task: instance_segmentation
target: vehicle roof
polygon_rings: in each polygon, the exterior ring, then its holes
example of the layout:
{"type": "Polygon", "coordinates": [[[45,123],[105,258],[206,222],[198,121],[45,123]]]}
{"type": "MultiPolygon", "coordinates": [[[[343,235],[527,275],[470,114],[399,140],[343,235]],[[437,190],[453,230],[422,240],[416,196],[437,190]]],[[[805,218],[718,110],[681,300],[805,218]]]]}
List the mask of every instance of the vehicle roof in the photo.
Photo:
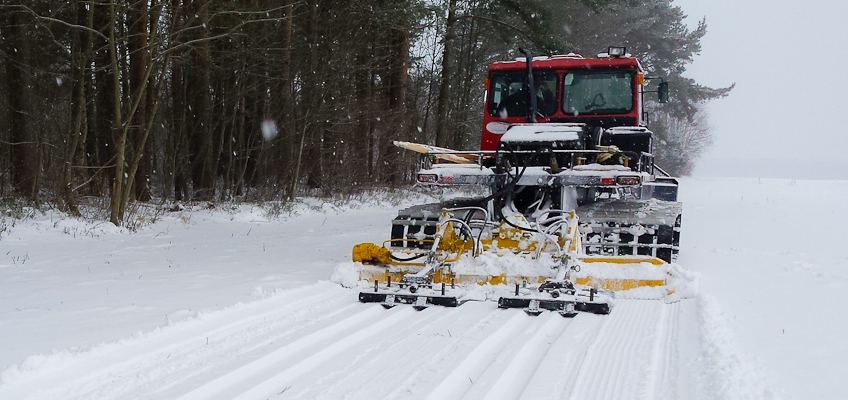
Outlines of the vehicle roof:
{"type": "MultiPolygon", "coordinates": [[[[585,58],[579,55],[571,53],[567,55],[558,55],[538,57],[534,57],[532,63],[533,69],[552,69],[575,68],[595,68],[634,67],[641,72],[642,70],[641,66],[637,59],[629,55],[620,57],[593,57],[585,58]]],[[[526,59],[522,57],[515,60],[494,62],[488,67],[489,71],[525,70],[526,66],[526,59]]]]}

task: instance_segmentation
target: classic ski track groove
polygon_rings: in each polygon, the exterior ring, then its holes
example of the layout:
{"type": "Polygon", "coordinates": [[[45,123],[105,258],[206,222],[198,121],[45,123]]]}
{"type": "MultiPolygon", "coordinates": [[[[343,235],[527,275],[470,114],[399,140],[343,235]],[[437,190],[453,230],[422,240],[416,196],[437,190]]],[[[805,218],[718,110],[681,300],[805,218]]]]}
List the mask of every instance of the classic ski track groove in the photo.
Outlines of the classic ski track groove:
{"type": "Polygon", "coordinates": [[[476,346],[433,390],[425,399],[430,400],[444,400],[461,398],[474,384],[474,380],[481,375],[507,344],[526,327],[527,323],[537,322],[523,313],[512,309],[512,317],[480,342],[476,346]]]}
{"type": "MultiPolygon", "coordinates": [[[[513,358],[505,364],[505,368],[492,368],[499,365],[494,364],[487,370],[486,379],[479,379],[475,386],[483,389],[490,388],[483,399],[488,400],[495,400],[518,399],[532,378],[537,372],[539,367],[553,344],[558,340],[573,320],[564,318],[557,313],[546,313],[547,320],[521,347],[513,358]]],[[[469,399],[481,398],[472,391],[465,397],[469,399]]]]}
{"type": "Polygon", "coordinates": [[[587,351],[596,339],[599,329],[609,320],[608,316],[585,314],[579,314],[553,344],[537,368],[536,372],[530,380],[520,398],[530,400],[555,399],[559,400],[565,398],[573,385],[583,365],[587,351]]]}
{"type": "Polygon", "coordinates": [[[324,297],[313,289],[302,288],[286,292],[266,303],[255,305],[260,311],[244,317],[234,317],[229,313],[217,314],[207,318],[203,317],[197,324],[182,325],[178,324],[171,329],[165,329],[146,340],[112,352],[107,351],[79,361],[73,370],[63,371],[52,378],[49,385],[34,383],[49,389],[37,391],[33,399],[114,399],[123,397],[134,398],[141,392],[150,394],[170,387],[216,366],[233,353],[242,354],[266,345],[324,320],[337,318],[338,314],[352,306],[357,306],[342,296],[329,302],[317,302],[324,297]],[[313,311],[331,308],[317,318],[313,311]],[[79,375],[76,370],[93,372],[79,375]],[[280,302],[288,303],[288,307],[279,307],[280,302]],[[287,302],[292,296],[295,300],[287,302]],[[98,367],[107,364],[106,368],[98,367]]]}
{"type": "Polygon", "coordinates": [[[136,343],[84,357],[77,364],[81,373],[66,371],[51,376],[50,382],[30,382],[48,388],[41,391],[23,390],[39,399],[95,399],[178,398],[182,400],[205,399],[330,399],[347,398],[402,399],[633,399],[678,398],[679,388],[678,332],[679,303],[669,305],[651,300],[619,300],[611,315],[580,314],[571,320],[549,311],[533,318],[518,310],[498,310],[492,302],[470,302],[458,308],[430,307],[420,312],[405,304],[386,311],[380,305],[356,303],[354,291],[321,283],[309,287],[292,290],[229,312],[213,313],[195,321],[166,328],[136,343]]]}
{"type": "Polygon", "coordinates": [[[678,398],[675,382],[670,375],[677,370],[677,330],[678,326],[675,317],[679,312],[679,302],[661,309],[660,321],[657,325],[657,335],[654,345],[655,349],[665,349],[665,351],[655,351],[652,362],[651,377],[643,398],[647,399],[666,398],[678,398]]]}
{"type": "Polygon", "coordinates": [[[622,382],[618,382],[618,378],[621,374],[622,363],[618,360],[623,353],[628,350],[636,335],[626,335],[628,328],[642,318],[641,310],[635,309],[629,305],[617,304],[616,313],[617,318],[611,318],[601,328],[595,341],[590,347],[569,398],[574,399],[590,398],[595,399],[611,398],[610,391],[617,392],[622,382]]]}
{"type": "Polygon", "coordinates": [[[618,302],[615,312],[619,318],[612,318],[602,326],[595,341],[591,345],[568,398],[573,399],[654,399],[651,388],[659,385],[653,379],[662,378],[662,372],[673,357],[673,350],[662,337],[662,330],[677,323],[677,307],[670,306],[658,301],[631,300],[618,302]],[[667,319],[662,317],[668,315],[667,319]]]}
{"type": "MultiPolygon", "coordinates": [[[[289,365],[276,360],[272,360],[279,365],[281,372],[263,381],[235,397],[228,397],[236,400],[265,399],[271,398],[287,390],[298,378],[328,362],[333,361],[333,357],[339,356],[343,352],[380,333],[388,330],[403,321],[412,320],[411,327],[425,320],[421,319],[416,320],[412,318],[418,314],[412,307],[398,307],[387,312],[376,305],[361,313],[385,314],[385,317],[364,326],[341,339],[325,347],[315,346],[319,349],[307,358],[289,365]]],[[[222,378],[229,381],[229,376],[241,372],[247,374],[254,372],[254,365],[248,365],[222,378]]],[[[285,346],[281,351],[291,347],[296,349],[301,346],[298,342],[311,341],[313,334],[298,341],[285,346]]],[[[330,334],[339,334],[348,333],[347,329],[339,330],[337,324],[330,327],[330,334]]],[[[426,319],[440,312],[436,311],[423,315],[417,315],[417,317],[426,319]]],[[[209,397],[195,397],[190,394],[179,399],[184,400],[209,397]]],[[[266,357],[277,358],[277,354],[273,353],[266,357]]]]}
{"type": "Polygon", "coordinates": [[[503,319],[495,313],[479,315],[480,306],[486,306],[478,303],[455,308],[432,307],[420,313],[431,314],[431,318],[423,316],[415,318],[430,318],[426,323],[393,330],[391,339],[376,343],[365,342],[352,349],[348,355],[335,361],[345,368],[337,368],[333,365],[325,365],[313,372],[315,384],[291,388],[286,397],[295,399],[338,398],[379,398],[391,390],[387,397],[414,398],[419,388],[414,385],[420,374],[440,369],[450,362],[453,354],[462,349],[462,338],[480,331],[494,319],[503,319]],[[398,386],[387,385],[386,382],[400,382],[398,386]],[[411,372],[409,366],[413,360],[415,367],[411,372]]]}
{"type": "MultiPolygon", "coordinates": [[[[469,303],[460,308],[462,313],[450,316],[465,325],[472,325],[464,330],[457,331],[456,327],[461,325],[455,322],[445,331],[450,332],[445,346],[426,357],[426,360],[398,385],[382,398],[385,400],[411,398],[422,398],[432,390],[432,385],[421,385],[418,381],[421,377],[434,378],[429,380],[441,381],[446,378],[451,369],[467,358],[464,354],[473,351],[476,340],[482,339],[488,335],[488,330],[497,329],[497,325],[502,324],[514,316],[510,313],[502,311],[496,312],[488,312],[479,316],[479,309],[486,306],[485,303],[469,303]],[[477,319],[465,317],[467,313],[471,317],[477,317],[477,319]],[[467,338],[473,340],[472,342],[462,340],[467,338]]],[[[443,340],[445,336],[440,336],[443,340]]]]}

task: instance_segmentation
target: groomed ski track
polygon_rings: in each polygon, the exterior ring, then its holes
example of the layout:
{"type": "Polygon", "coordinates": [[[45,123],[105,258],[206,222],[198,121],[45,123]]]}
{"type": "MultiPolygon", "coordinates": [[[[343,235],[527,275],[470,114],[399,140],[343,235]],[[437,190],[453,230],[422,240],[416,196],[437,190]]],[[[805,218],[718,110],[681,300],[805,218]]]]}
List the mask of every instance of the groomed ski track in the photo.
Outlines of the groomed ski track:
{"type": "Polygon", "coordinates": [[[327,281],[279,293],[257,301],[238,305],[163,328],[120,344],[102,345],[79,354],[59,370],[48,371],[0,389],[1,398],[76,399],[444,399],[621,399],[698,398],[702,390],[688,379],[702,375],[693,361],[698,339],[694,300],[668,304],[658,300],[618,300],[610,316],[581,314],[570,320],[548,311],[534,318],[519,310],[499,310],[494,302],[469,302],[457,308],[431,307],[419,312],[406,305],[387,310],[378,305],[357,303],[355,290],[345,289],[327,281]]]}

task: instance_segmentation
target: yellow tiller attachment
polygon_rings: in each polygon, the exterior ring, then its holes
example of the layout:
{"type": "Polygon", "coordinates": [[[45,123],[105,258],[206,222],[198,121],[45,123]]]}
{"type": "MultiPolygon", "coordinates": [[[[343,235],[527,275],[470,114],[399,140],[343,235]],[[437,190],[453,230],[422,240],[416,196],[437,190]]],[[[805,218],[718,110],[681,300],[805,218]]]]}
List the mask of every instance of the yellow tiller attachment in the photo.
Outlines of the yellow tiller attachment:
{"type": "MultiPolygon", "coordinates": [[[[432,262],[442,267],[433,269],[431,277],[433,283],[496,285],[532,284],[541,282],[556,275],[555,267],[569,258],[580,268],[569,274],[569,278],[576,284],[594,286],[615,291],[626,290],[647,286],[655,287],[667,285],[667,264],[661,259],[650,256],[627,255],[623,256],[582,254],[576,214],[572,211],[566,215],[567,223],[552,232],[541,234],[516,228],[503,222],[492,228],[490,235],[477,239],[462,221],[451,218],[447,210],[443,210],[443,217],[437,227],[433,242],[435,250],[405,249],[392,254],[386,246],[387,241],[381,246],[371,243],[363,243],[353,246],[352,261],[365,264],[359,272],[360,281],[389,281],[398,282],[406,274],[419,272],[425,267],[422,257],[433,257],[432,262]],[[539,274],[530,276],[501,274],[485,275],[454,273],[452,266],[464,255],[473,259],[485,253],[500,256],[517,255],[525,259],[537,259],[542,253],[557,264],[539,274]],[[470,232],[467,238],[462,238],[455,232],[459,229],[465,229],[470,232]]],[[[519,219],[513,225],[526,224],[522,217],[512,216],[519,219]]]]}

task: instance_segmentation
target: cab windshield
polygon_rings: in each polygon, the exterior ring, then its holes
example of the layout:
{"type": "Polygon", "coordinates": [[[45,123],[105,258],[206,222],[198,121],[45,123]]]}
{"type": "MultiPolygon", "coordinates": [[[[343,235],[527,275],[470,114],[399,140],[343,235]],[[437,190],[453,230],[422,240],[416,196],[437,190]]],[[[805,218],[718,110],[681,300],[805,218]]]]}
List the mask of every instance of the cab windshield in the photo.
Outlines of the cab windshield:
{"type": "MultiPolygon", "coordinates": [[[[527,92],[527,75],[522,73],[493,74],[490,79],[488,106],[489,115],[502,117],[515,116],[524,116],[528,115],[527,92]]],[[[537,100],[537,112],[544,117],[555,113],[557,108],[556,97],[557,75],[551,72],[534,72],[533,77],[537,100]]]]}
{"type": "Polygon", "coordinates": [[[581,114],[626,113],[633,109],[632,81],[633,73],[629,71],[575,71],[566,73],[563,77],[563,113],[576,115],[581,114]]]}

